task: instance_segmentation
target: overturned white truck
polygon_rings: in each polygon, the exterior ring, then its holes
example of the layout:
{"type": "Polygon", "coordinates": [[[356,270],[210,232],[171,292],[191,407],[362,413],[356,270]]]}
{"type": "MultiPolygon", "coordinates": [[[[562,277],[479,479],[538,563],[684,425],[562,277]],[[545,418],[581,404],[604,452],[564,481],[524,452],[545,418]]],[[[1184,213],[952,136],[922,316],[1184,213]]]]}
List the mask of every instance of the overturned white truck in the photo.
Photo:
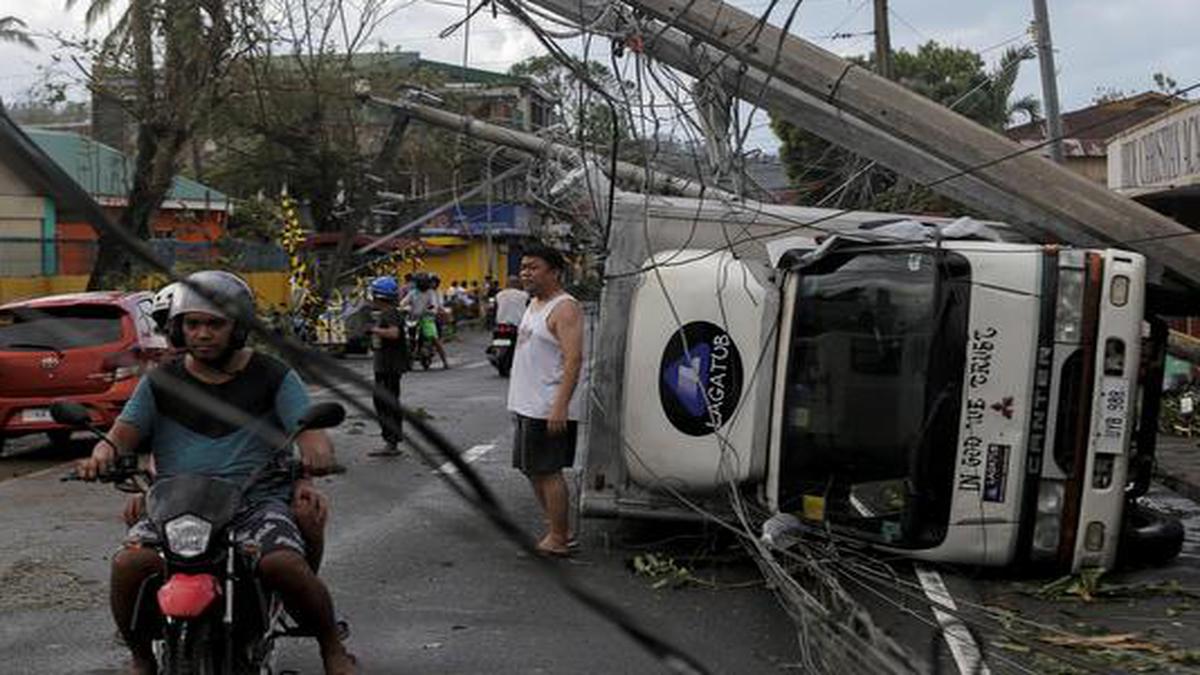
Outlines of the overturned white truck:
{"type": "Polygon", "coordinates": [[[718,503],[731,487],[775,513],[794,514],[800,521],[919,559],[993,566],[1043,564],[1071,570],[1115,566],[1119,552],[1169,559],[1181,546],[1183,528],[1136,505],[1150,482],[1166,325],[1145,315],[1146,265],[1142,255],[1115,249],[1077,249],[1031,243],[1004,226],[883,214],[724,203],[621,193],[615,201],[600,318],[596,330],[591,418],[581,504],[585,516],[688,517],[678,495],[718,503]]]}

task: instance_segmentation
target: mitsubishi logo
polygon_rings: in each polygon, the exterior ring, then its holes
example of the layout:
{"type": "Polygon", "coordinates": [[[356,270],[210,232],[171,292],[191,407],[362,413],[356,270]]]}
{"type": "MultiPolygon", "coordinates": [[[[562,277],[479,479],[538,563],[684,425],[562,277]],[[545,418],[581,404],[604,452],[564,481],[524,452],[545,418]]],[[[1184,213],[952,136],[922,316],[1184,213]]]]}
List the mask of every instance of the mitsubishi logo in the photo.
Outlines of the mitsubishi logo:
{"type": "Polygon", "coordinates": [[[57,355],[51,355],[43,358],[40,362],[41,368],[45,370],[52,370],[58,367],[62,361],[57,355]]]}
{"type": "Polygon", "coordinates": [[[994,403],[990,406],[992,410],[1002,415],[1006,419],[1012,419],[1014,398],[1011,396],[1005,396],[1000,402],[994,403]]]}

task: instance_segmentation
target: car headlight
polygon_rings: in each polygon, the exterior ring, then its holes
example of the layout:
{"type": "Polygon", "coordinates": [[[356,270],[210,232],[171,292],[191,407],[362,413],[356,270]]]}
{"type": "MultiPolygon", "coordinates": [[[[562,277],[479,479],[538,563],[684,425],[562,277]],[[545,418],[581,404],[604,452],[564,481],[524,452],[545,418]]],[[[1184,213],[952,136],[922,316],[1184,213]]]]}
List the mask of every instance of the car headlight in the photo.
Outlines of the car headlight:
{"type": "Polygon", "coordinates": [[[1078,343],[1082,338],[1082,327],[1083,301],[1085,282],[1085,272],[1081,269],[1060,269],[1059,274],[1056,318],[1055,323],[1055,340],[1059,342],[1078,343]]]}
{"type": "Polygon", "coordinates": [[[1033,556],[1042,559],[1056,555],[1060,540],[1062,516],[1065,494],[1065,484],[1059,481],[1044,479],[1040,481],[1037,505],[1037,515],[1032,544],[1033,556]]]}
{"type": "Polygon", "coordinates": [[[189,558],[200,555],[207,549],[212,527],[211,523],[192,515],[182,515],[166,523],[165,527],[168,549],[173,553],[182,557],[189,558]]]}

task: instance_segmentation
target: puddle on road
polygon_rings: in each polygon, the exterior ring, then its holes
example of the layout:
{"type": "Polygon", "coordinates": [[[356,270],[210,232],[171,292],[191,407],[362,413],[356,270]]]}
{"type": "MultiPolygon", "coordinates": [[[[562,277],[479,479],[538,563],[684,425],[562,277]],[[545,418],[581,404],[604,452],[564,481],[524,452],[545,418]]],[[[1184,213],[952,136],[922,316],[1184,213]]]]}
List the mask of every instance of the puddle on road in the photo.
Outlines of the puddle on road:
{"type": "Polygon", "coordinates": [[[36,558],[21,558],[0,574],[0,614],[17,610],[85,610],[105,604],[105,589],[101,583],[83,578],[55,562],[36,558]]]}

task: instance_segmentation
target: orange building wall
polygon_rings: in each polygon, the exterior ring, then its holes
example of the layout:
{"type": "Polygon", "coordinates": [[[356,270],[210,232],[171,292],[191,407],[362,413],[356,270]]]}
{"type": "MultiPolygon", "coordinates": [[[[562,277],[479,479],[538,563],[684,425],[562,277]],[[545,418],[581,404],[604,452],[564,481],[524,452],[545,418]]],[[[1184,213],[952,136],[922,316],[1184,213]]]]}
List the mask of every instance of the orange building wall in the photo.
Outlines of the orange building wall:
{"type": "MultiPolygon", "coordinates": [[[[172,238],[187,242],[214,242],[224,234],[228,214],[217,211],[192,211],[160,210],[151,223],[151,236],[157,238],[172,238]]],[[[59,275],[90,275],[96,254],[98,235],[94,227],[89,223],[69,222],[58,222],[57,227],[57,247],[59,275]]],[[[121,217],[122,209],[105,207],[104,212],[114,223],[121,217]]]]}

